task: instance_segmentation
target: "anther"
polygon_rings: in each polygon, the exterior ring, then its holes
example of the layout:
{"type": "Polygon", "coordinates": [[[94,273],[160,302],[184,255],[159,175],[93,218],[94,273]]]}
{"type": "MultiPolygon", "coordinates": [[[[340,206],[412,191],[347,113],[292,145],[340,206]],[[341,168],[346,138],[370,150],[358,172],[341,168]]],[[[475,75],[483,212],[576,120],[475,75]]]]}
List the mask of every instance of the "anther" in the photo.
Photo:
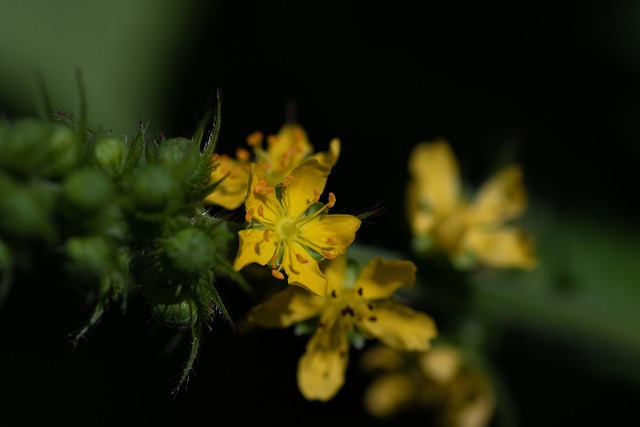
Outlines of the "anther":
{"type": "Polygon", "coordinates": [[[269,194],[273,192],[273,189],[267,185],[267,183],[264,179],[260,179],[262,180],[259,180],[255,187],[254,191],[258,194],[269,194]]]}
{"type": "Polygon", "coordinates": [[[247,150],[242,148],[238,148],[236,151],[236,158],[239,160],[244,161],[248,161],[250,158],[250,154],[247,150]]]}
{"type": "Polygon", "coordinates": [[[314,188],[313,190],[314,196],[314,202],[318,202],[320,195],[319,191],[318,190],[314,188]]]}
{"type": "Polygon", "coordinates": [[[272,276],[278,279],[283,280],[284,278],[284,274],[278,270],[274,269],[272,271],[271,269],[272,276]]]}
{"type": "Polygon", "coordinates": [[[330,192],[328,196],[329,196],[329,201],[327,205],[328,208],[332,208],[335,204],[336,202],[336,198],[334,194],[335,193],[330,192]]]}
{"type": "Polygon", "coordinates": [[[268,229],[266,229],[263,234],[263,237],[264,241],[269,242],[269,236],[270,230],[268,229]]]}
{"type": "Polygon", "coordinates": [[[260,204],[258,208],[258,214],[262,217],[264,217],[264,205],[262,204],[260,204]]]}
{"type": "Polygon", "coordinates": [[[254,211],[254,208],[248,208],[245,215],[245,220],[246,222],[250,222],[252,219],[254,211]]]}
{"type": "Polygon", "coordinates": [[[335,259],[336,257],[337,256],[333,253],[328,251],[322,251],[323,256],[328,259],[335,259]]]}
{"type": "Polygon", "coordinates": [[[298,253],[296,253],[296,258],[301,264],[305,264],[309,262],[309,260],[305,258],[301,255],[298,253]]]}
{"type": "Polygon", "coordinates": [[[256,131],[252,133],[247,137],[246,141],[249,146],[256,146],[261,144],[263,140],[264,136],[262,132],[258,131],[256,131]]]}
{"type": "Polygon", "coordinates": [[[292,180],[293,180],[293,176],[291,175],[289,175],[283,179],[282,184],[283,187],[287,187],[292,180]]]}
{"type": "Polygon", "coordinates": [[[326,241],[329,245],[333,246],[337,245],[338,242],[336,240],[333,236],[329,236],[326,241]]]}

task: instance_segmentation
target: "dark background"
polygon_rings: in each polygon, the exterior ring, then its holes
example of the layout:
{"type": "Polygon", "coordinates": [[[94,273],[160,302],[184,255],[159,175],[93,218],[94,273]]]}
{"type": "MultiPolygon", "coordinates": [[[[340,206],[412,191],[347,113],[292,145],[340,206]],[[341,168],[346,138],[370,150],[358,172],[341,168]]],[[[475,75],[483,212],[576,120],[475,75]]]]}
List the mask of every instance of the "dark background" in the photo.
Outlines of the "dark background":
{"type": "MultiPolygon", "coordinates": [[[[534,197],[559,212],[581,212],[637,226],[636,170],[640,163],[640,40],[638,8],[622,2],[537,2],[461,4],[439,2],[395,3],[315,2],[229,2],[194,3],[188,41],[179,47],[169,67],[174,80],[166,87],[163,122],[153,126],[168,135],[190,136],[206,109],[214,105],[217,87],[223,92],[220,150],[232,154],[254,130],[275,134],[293,109],[317,150],[324,151],[333,136],[342,139],[342,153],[326,188],[337,193],[337,210],[360,213],[380,204],[387,213],[373,219],[358,236],[359,242],[401,251],[408,249],[403,200],[408,154],[415,143],[444,136],[452,143],[466,180],[477,185],[502,163],[513,159],[524,165],[526,186],[534,197]]],[[[350,369],[346,385],[330,403],[305,402],[295,386],[295,367],[307,338],[295,338],[289,330],[240,337],[222,322],[208,333],[188,387],[174,398],[168,393],[186,355],[186,340],[169,347],[174,332],[155,327],[142,303],[133,300],[124,316],[114,306],[88,340],[75,349],[63,338],[88,315],[77,294],[44,278],[24,277],[29,286],[16,286],[0,316],[0,425],[116,425],[134,422],[138,425],[199,425],[259,423],[265,425],[377,425],[361,409],[359,398],[364,385],[350,369]]],[[[614,425],[635,414],[638,386],[594,372],[575,361],[575,348],[552,336],[508,327],[505,341],[492,356],[504,372],[522,426],[555,425],[614,425]]],[[[13,114],[10,100],[4,100],[5,113],[13,114]]],[[[235,291],[222,289],[223,296],[232,300],[235,291]]],[[[233,308],[239,316],[245,307],[240,305],[233,308]]],[[[154,25],[151,17],[140,25],[154,25]]]]}

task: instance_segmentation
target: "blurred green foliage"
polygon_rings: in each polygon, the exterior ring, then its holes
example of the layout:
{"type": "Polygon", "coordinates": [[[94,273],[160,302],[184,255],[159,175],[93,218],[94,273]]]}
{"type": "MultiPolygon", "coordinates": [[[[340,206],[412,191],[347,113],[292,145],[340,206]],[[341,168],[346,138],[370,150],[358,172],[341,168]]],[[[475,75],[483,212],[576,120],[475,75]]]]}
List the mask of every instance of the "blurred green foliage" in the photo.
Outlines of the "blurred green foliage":
{"type": "Polygon", "coordinates": [[[181,48],[193,42],[192,22],[198,11],[198,2],[191,0],[173,0],[158,2],[146,0],[132,2],[121,0],[105,2],[89,2],[78,0],[55,2],[40,0],[25,2],[10,0],[0,3],[0,56],[3,64],[0,69],[0,106],[13,112],[30,113],[42,106],[42,95],[37,78],[43,78],[56,108],[74,112],[78,102],[74,70],[79,69],[83,73],[87,90],[88,122],[105,125],[118,136],[132,133],[140,119],[151,124],[151,129],[160,129],[168,119],[167,94],[174,83],[176,71],[181,69],[181,48]]]}

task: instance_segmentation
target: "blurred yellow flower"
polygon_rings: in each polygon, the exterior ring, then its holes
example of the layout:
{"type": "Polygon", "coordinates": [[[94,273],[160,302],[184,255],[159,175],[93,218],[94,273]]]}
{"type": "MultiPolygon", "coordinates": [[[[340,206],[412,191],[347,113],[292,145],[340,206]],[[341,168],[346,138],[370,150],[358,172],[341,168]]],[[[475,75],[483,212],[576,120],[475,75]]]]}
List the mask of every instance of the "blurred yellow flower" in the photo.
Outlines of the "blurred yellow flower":
{"type": "Polygon", "coordinates": [[[220,181],[219,185],[205,199],[205,204],[222,206],[227,209],[236,209],[242,205],[247,194],[250,168],[251,161],[259,164],[264,169],[266,182],[271,186],[279,184],[296,167],[306,160],[314,158],[321,163],[334,166],[338,159],[340,152],[340,140],[336,138],[332,139],[329,145],[329,151],[315,153],[306,133],[302,126],[296,123],[290,123],[282,126],[277,134],[266,136],[267,148],[263,148],[264,136],[262,132],[257,131],[247,136],[247,143],[253,151],[253,161],[249,151],[245,149],[239,149],[236,153],[236,159],[215,153],[212,159],[213,170],[211,174],[210,185],[220,181]]]}
{"type": "Polygon", "coordinates": [[[448,344],[436,344],[428,352],[402,353],[381,345],[368,349],[360,359],[360,366],[364,372],[375,376],[362,398],[366,410],[374,416],[383,419],[390,419],[404,412],[411,411],[421,408],[434,414],[438,427],[486,427],[492,420],[496,407],[496,399],[493,387],[488,377],[480,368],[471,366],[464,358],[463,353],[457,348],[448,344]]]}
{"type": "Polygon", "coordinates": [[[532,239],[517,228],[506,224],[508,220],[514,219],[524,212],[527,201],[527,195],[522,182],[522,171],[518,165],[511,165],[503,169],[481,186],[470,202],[462,197],[458,163],[448,143],[442,139],[428,143],[421,143],[414,147],[409,160],[409,170],[411,177],[407,192],[408,214],[416,250],[421,251],[436,249],[448,254],[454,259],[469,257],[493,268],[533,268],[537,263],[532,239]]]}
{"type": "Polygon", "coordinates": [[[251,263],[271,266],[273,276],[280,279],[285,279],[282,269],[287,275],[288,283],[300,286],[319,296],[325,296],[328,281],[318,267],[318,260],[334,258],[345,253],[346,249],[353,241],[362,221],[352,215],[340,214],[328,215],[328,210],[334,206],[336,199],[333,193],[329,193],[329,202],[325,204],[319,203],[319,198],[323,191],[331,168],[315,159],[310,159],[298,166],[276,187],[269,185],[263,167],[256,163],[252,163],[249,184],[250,190],[245,201],[247,229],[239,232],[239,248],[234,264],[234,269],[239,270],[251,263]]]}
{"type": "Polygon", "coordinates": [[[238,208],[244,201],[247,191],[250,167],[250,155],[248,151],[240,148],[236,153],[236,160],[225,154],[220,154],[214,153],[212,160],[213,169],[210,178],[210,184],[218,183],[214,191],[209,194],[204,200],[205,205],[217,205],[230,210],[238,208]]]}
{"type": "Polygon", "coordinates": [[[350,349],[350,336],[356,332],[368,339],[377,339],[389,346],[404,351],[421,351],[429,349],[430,341],[438,334],[432,318],[392,299],[397,288],[414,286],[416,267],[412,262],[401,260],[385,260],[380,257],[374,258],[359,270],[355,263],[348,262],[346,255],[324,263],[322,269],[328,280],[327,296],[321,298],[298,288],[290,287],[276,294],[269,300],[253,308],[249,314],[249,320],[263,327],[287,327],[311,319],[318,318],[317,327],[306,347],[306,351],[298,363],[298,386],[304,397],[309,400],[329,401],[344,384],[350,349]]]}

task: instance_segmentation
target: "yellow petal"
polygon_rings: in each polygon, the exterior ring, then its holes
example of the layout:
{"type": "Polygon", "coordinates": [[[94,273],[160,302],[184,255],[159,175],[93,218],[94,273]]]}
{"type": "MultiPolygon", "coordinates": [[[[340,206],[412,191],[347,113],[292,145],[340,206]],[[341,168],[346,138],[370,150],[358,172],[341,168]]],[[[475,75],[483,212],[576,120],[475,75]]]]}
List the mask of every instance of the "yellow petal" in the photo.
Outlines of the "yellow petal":
{"type": "Polygon", "coordinates": [[[522,180],[522,172],[520,167],[516,165],[512,165],[502,170],[480,188],[471,207],[470,216],[470,220],[477,224],[496,224],[519,215],[524,211],[527,201],[527,195],[522,180]]]}
{"type": "Polygon", "coordinates": [[[467,249],[486,265],[497,268],[517,268],[530,269],[536,266],[537,263],[533,241],[529,236],[525,235],[522,231],[512,227],[504,227],[496,229],[482,229],[477,227],[470,230],[467,234],[465,240],[465,245],[467,249]]]}
{"type": "Polygon", "coordinates": [[[270,328],[285,328],[297,323],[310,319],[318,315],[324,306],[324,299],[314,295],[301,288],[293,286],[290,286],[285,289],[275,294],[268,300],[252,308],[247,316],[249,320],[263,327],[270,328]]]}
{"type": "Polygon", "coordinates": [[[334,397],[343,385],[345,380],[345,373],[348,363],[350,346],[346,334],[340,325],[340,321],[335,321],[318,328],[307,344],[306,351],[299,361],[297,378],[300,391],[307,400],[314,400],[327,401],[334,397]]]}
{"type": "Polygon", "coordinates": [[[234,261],[234,269],[238,271],[247,265],[252,263],[256,263],[262,265],[266,265],[271,259],[276,249],[273,239],[269,242],[264,240],[264,230],[256,229],[250,229],[248,230],[242,230],[238,232],[239,240],[239,245],[238,252],[234,261]]]}
{"type": "Polygon", "coordinates": [[[204,200],[204,205],[216,205],[231,210],[235,209],[241,206],[245,199],[247,193],[249,177],[248,166],[226,155],[222,155],[217,157],[215,169],[211,172],[210,185],[222,180],[218,185],[213,192],[206,196],[204,200]]]}
{"type": "Polygon", "coordinates": [[[367,336],[379,339],[385,344],[397,350],[404,351],[424,351],[430,347],[430,341],[437,336],[437,330],[434,322],[431,317],[394,301],[386,301],[378,303],[372,303],[373,310],[370,311],[372,317],[357,322],[358,328],[367,336]]]}
{"type": "Polygon", "coordinates": [[[281,127],[277,135],[269,138],[269,144],[267,148],[274,167],[278,163],[284,161],[297,164],[310,153],[314,150],[309,141],[306,133],[302,126],[296,123],[288,123],[281,127]]]}
{"type": "Polygon", "coordinates": [[[283,191],[283,204],[290,218],[296,218],[304,212],[314,200],[316,194],[320,195],[324,190],[331,167],[325,164],[321,164],[317,159],[311,159],[304,162],[295,168],[286,179],[287,181],[287,186],[283,191]]]}
{"type": "Polygon", "coordinates": [[[447,212],[454,208],[459,201],[460,183],[459,169],[457,161],[448,143],[442,139],[429,143],[421,143],[415,146],[410,155],[409,164],[409,171],[413,179],[418,183],[420,199],[427,203],[431,209],[438,213],[447,212]]]}
{"type": "Polygon", "coordinates": [[[445,385],[453,383],[462,366],[462,356],[458,350],[453,346],[440,344],[436,346],[428,351],[421,354],[418,360],[418,365],[425,376],[431,379],[436,383],[440,385],[445,385]]]}
{"type": "Polygon", "coordinates": [[[408,184],[406,193],[407,211],[407,215],[410,222],[412,234],[415,235],[423,235],[429,232],[435,224],[436,220],[434,212],[421,206],[420,197],[420,187],[417,181],[412,181],[408,184]]]}
{"type": "Polygon", "coordinates": [[[324,275],[320,270],[317,261],[312,257],[307,252],[299,243],[292,242],[285,245],[283,261],[284,269],[287,274],[289,284],[300,286],[306,289],[316,295],[323,297],[325,296],[327,287],[327,280],[324,275]],[[302,263],[295,254],[301,254],[308,262],[302,263]]]}
{"type": "Polygon", "coordinates": [[[404,287],[413,286],[415,282],[415,276],[417,268],[413,262],[401,260],[385,260],[379,256],[369,261],[361,270],[356,283],[356,288],[362,288],[362,295],[365,300],[373,300],[390,298],[399,287],[404,287]]]}
{"type": "Polygon", "coordinates": [[[380,418],[387,418],[402,412],[407,409],[416,402],[419,392],[415,383],[409,375],[402,373],[393,373],[383,375],[372,382],[365,392],[363,399],[364,405],[368,412],[374,416],[380,418]]]}
{"type": "Polygon", "coordinates": [[[361,224],[360,220],[352,215],[340,214],[322,214],[316,220],[310,221],[300,227],[300,236],[313,247],[330,249],[337,256],[344,254],[348,246],[354,241],[356,232],[359,228],[361,224]],[[329,237],[333,238],[331,246],[326,242],[329,237]]]}
{"type": "Polygon", "coordinates": [[[264,187],[266,180],[265,170],[257,163],[252,163],[249,181],[249,190],[246,197],[245,206],[247,210],[253,209],[254,215],[258,215],[259,211],[265,216],[259,216],[257,220],[265,220],[273,224],[277,222],[281,214],[279,210],[280,203],[277,199],[275,191],[271,186],[271,193],[263,192],[260,193],[256,192],[256,188],[264,187]],[[261,204],[264,207],[260,208],[261,204]]]}
{"type": "Polygon", "coordinates": [[[345,278],[345,274],[347,263],[347,257],[343,256],[339,256],[332,260],[327,260],[323,262],[322,270],[327,280],[327,292],[330,293],[334,291],[338,292],[342,290],[343,285],[345,278]]]}
{"type": "Polygon", "coordinates": [[[340,140],[336,138],[330,140],[329,151],[325,152],[321,152],[313,154],[310,158],[315,158],[321,163],[326,164],[330,166],[334,166],[338,159],[340,154],[341,144],[340,140]]]}

